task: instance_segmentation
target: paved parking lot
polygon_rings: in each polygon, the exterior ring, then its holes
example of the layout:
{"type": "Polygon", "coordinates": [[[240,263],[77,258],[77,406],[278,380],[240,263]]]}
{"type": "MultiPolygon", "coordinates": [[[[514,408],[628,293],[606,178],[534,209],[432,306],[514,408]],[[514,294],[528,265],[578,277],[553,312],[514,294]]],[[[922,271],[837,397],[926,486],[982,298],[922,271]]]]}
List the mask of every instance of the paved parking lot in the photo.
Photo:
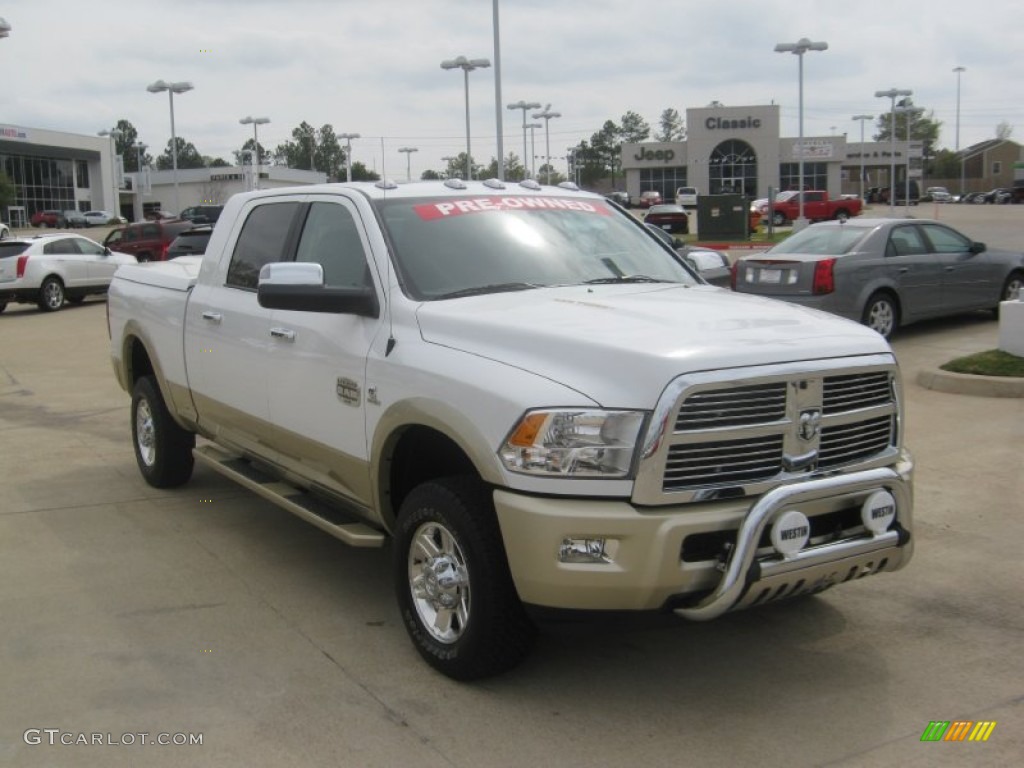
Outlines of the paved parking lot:
{"type": "MultiPolygon", "coordinates": [[[[918,458],[915,558],[906,570],[839,587],[819,597],[731,615],[710,624],[688,624],[665,618],[546,626],[536,652],[523,667],[502,678],[465,686],[438,676],[419,660],[400,624],[389,585],[388,551],[354,550],[200,467],[187,487],[167,493],[147,487],[136,470],[129,437],[128,397],[117,388],[108,362],[104,302],[91,300],[52,315],[13,305],[0,318],[0,747],[1,765],[492,766],[739,766],[1012,765],[1024,754],[1024,672],[1021,663],[1024,514],[1024,400],[993,400],[928,391],[915,384],[916,370],[995,345],[998,325],[983,313],[909,327],[895,341],[907,392],[907,441],[918,458]],[[931,720],[995,720],[987,743],[921,743],[920,737],[931,720]],[[202,745],[143,746],[141,733],[202,735],[202,745]],[[96,733],[116,744],[60,745],[96,733]],[[26,730],[37,729],[40,744],[26,744],[26,730]],[[43,729],[58,729],[55,745],[43,729]]],[[[964,229],[981,240],[996,227],[974,222],[964,229]]],[[[993,243],[1022,231],[1008,218],[993,243]]]]}

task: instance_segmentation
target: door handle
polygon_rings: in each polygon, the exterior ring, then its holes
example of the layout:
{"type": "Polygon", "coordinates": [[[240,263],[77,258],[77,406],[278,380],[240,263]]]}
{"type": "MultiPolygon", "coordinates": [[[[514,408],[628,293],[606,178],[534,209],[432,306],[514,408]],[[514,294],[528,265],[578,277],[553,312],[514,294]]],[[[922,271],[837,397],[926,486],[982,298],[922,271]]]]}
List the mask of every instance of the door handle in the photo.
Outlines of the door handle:
{"type": "Polygon", "coordinates": [[[951,266],[947,266],[944,268],[946,272],[951,272],[955,270],[955,267],[951,266]]]}
{"type": "Polygon", "coordinates": [[[900,274],[904,274],[910,271],[908,267],[903,267],[898,270],[900,274]]]}
{"type": "Polygon", "coordinates": [[[275,327],[270,329],[270,335],[275,338],[283,339],[289,341],[294,341],[296,335],[294,331],[286,328],[275,327]]]}
{"type": "Polygon", "coordinates": [[[202,318],[219,324],[222,320],[222,314],[217,312],[211,311],[204,311],[202,314],[202,318]]]}

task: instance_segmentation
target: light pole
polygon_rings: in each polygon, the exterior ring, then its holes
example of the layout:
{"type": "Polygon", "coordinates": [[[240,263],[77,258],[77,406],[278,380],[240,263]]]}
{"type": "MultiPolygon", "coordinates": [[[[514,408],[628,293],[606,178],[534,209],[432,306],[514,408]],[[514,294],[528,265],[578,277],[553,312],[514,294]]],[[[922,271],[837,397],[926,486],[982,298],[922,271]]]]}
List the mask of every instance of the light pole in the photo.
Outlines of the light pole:
{"type": "Polygon", "coordinates": [[[560,113],[551,111],[551,104],[547,104],[544,111],[532,115],[532,119],[544,119],[545,123],[546,153],[547,162],[546,183],[550,185],[551,163],[549,135],[549,119],[562,117],[560,113]]]}
{"type": "Polygon", "coordinates": [[[407,181],[411,181],[411,153],[417,152],[419,148],[413,147],[400,147],[398,151],[406,154],[407,158],[407,181]]]}
{"type": "MultiPolygon", "coordinates": [[[[967,69],[962,66],[957,66],[952,70],[957,76],[956,126],[956,151],[959,156],[960,144],[960,115],[961,93],[961,74],[967,69]]],[[[964,161],[962,157],[960,159],[960,198],[962,199],[964,192],[965,179],[964,170],[964,161]]]]}
{"type": "Polygon", "coordinates": [[[503,114],[501,110],[502,97],[501,84],[500,26],[499,21],[499,0],[492,0],[492,13],[493,43],[495,67],[495,96],[497,164],[498,179],[503,181],[505,177],[504,172],[503,139],[503,114]]]}
{"type": "Polygon", "coordinates": [[[924,109],[908,105],[900,107],[897,107],[895,111],[906,115],[906,139],[907,143],[906,158],[905,185],[905,206],[907,209],[907,214],[909,217],[910,197],[910,153],[911,127],[912,119],[924,111],[924,109]]]}
{"type": "Polygon", "coordinates": [[[255,167],[254,170],[254,190],[259,190],[259,179],[260,159],[257,128],[259,124],[266,124],[270,122],[269,117],[257,117],[247,116],[239,120],[239,123],[244,125],[253,124],[254,136],[255,167]]]}
{"type": "Polygon", "coordinates": [[[110,130],[104,129],[98,132],[98,136],[109,136],[111,148],[111,169],[113,193],[112,203],[115,210],[111,212],[119,217],[120,210],[116,168],[116,146],[115,141],[123,135],[123,132],[115,128],[110,130]]]}
{"type": "Polygon", "coordinates": [[[458,158],[450,156],[445,156],[440,159],[446,163],[445,172],[445,177],[450,179],[451,175],[448,170],[453,167],[453,163],[458,158]]]}
{"type": "Polygon", "coordinates": [[[541,108],[541,104],[537,102],[528,102],[521,100],[517,102],[507,105],[507,109],[511,110],[520,109],[523,111],[523,121],[522,125],[523,135],[523,152],[524,176],[529,168],[526,155],[527,149],[526,133],[527,129],[526,116],[528,110],[537,109],[541,108]]]}
{"type": "Polygon", "coordinates": [[[459,56],[455,59],[442,61],[440,65],[444,70],[462,69],[464,73],[465,102],[466,139],[467,145],[466,156],[467,180],[472,180],[472,166],[470,132],[470,119],[468,73],[478,68],[487,68],[491,66],[490,62],[487,58],[468,59],[464,56],[459,56]]]}
{"type": "Polygon", "coordinates": [[[781,53],[788,52],[798,56],[799,62],[799,113],[798,166],[798,217],[794,225],[794,229],[802,229],[808,223],[804,217],[804,161],[805,149],[804,145],[803,104],[803,55],[809,51],[824,51],[828,49],[828,42],[813,42],[806,38],[802,38],[795,43],[777,43],[773,51],[781,53]]]}
{"type": "Polygon", "coordinates": [[[337,137],[346,140],[346,181],[350,183],[352,179],[351,171],[352,167],[351,152],[351,140],[361,138],[361,134],[357,133],[341,133],[336,135],[337,137]]]}
{"type": "Polygon", "coordinates": [[[852,117],[851,119],[860,122],[860,131],[861,135],[860,140],[861,145],[860,150],[861,165],[860,172],[860,197],[863,205],[864,199],[864,177],[865,169],[864,132],[865,128],[864,125],[865,121],[874,119],[873,115],[860,114],[852,117]]]}
{"type": "Polygon", "coordinates": [[[186,92],[194,88],[191,82],[183,81],[169,83],[161,79],[147,86],[147,91],[154,93],[167,91],[169,95],[171,131],[172,164],[175,206],[175,213],[180,212],[180,206],[177,167],[177,149],[174,118],[174,95],[186,92]]]}
{"type": "Polygon", "coordinates": [[[895,180],[895,135],[896,131],[895,122],[895,101],[898,96],[908,96],[912,95],[912,90],[892,88],[884,91],[880,90],[875,92],[875,96],[881,98],[890,98],[891,102],[890,117],[890,142],[891,146],[890,153],[889,204],[890,202],[890,216],[894,216],[895,180]]]}
{"type": "Polygon", "coordinates": [[[536,178],[536,171],[535,162],[536,158],[535,151],[535,129],[543,127],[540,123],[529,123],[526,127],[530,129],[530,148],[531,178],[536,178]]]}
{"type": "MultiPolygon", "coordinates": [[[[143,187],[142,157],[148,147],[146,143],[137,142],[135,146],[137,154],[136,186],[135,193],[138,206],[137,211],[141,212],[143,205],[142,201],[143,187]]],[[[133,212],[136,210],[133,205],[133,212]]]]}

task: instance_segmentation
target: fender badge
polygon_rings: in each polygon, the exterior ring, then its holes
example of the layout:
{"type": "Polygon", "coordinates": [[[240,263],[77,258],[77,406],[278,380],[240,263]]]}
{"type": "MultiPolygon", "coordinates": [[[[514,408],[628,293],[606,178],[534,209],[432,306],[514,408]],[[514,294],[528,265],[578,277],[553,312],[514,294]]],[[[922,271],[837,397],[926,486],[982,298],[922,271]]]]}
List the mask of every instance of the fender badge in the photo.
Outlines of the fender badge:
{"type": "Polygon", "coordinates": [[[358,406],[360,402],[360,389],[359,385],[356,381],[342,377],[337,377],[336,392],[339,398],[348,405],[358,406]]]}

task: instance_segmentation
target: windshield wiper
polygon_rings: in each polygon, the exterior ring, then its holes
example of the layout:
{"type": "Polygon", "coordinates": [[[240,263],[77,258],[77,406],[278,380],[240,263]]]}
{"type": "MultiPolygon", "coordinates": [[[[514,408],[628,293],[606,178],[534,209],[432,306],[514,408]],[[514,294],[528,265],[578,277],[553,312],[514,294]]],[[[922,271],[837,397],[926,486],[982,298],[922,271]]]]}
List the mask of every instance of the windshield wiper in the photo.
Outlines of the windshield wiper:
{"type": "Polygon", "coordinates": [[[598,278],[587,280],[584,284],[606,284],[629,283],[666,283],[675,281],[666,280],[642,275],[623,275],[617,276],[598,278]]]}
{"type": "Polygon", "coordinates": [[[492,293],[508,292],[532,289],[545,287],[542,285],[524,282],[510,282],[506,283],[492,284],[487,285],[470,287],[432,297],[432,299],[441,300],[487,294],[492,293]]]}

